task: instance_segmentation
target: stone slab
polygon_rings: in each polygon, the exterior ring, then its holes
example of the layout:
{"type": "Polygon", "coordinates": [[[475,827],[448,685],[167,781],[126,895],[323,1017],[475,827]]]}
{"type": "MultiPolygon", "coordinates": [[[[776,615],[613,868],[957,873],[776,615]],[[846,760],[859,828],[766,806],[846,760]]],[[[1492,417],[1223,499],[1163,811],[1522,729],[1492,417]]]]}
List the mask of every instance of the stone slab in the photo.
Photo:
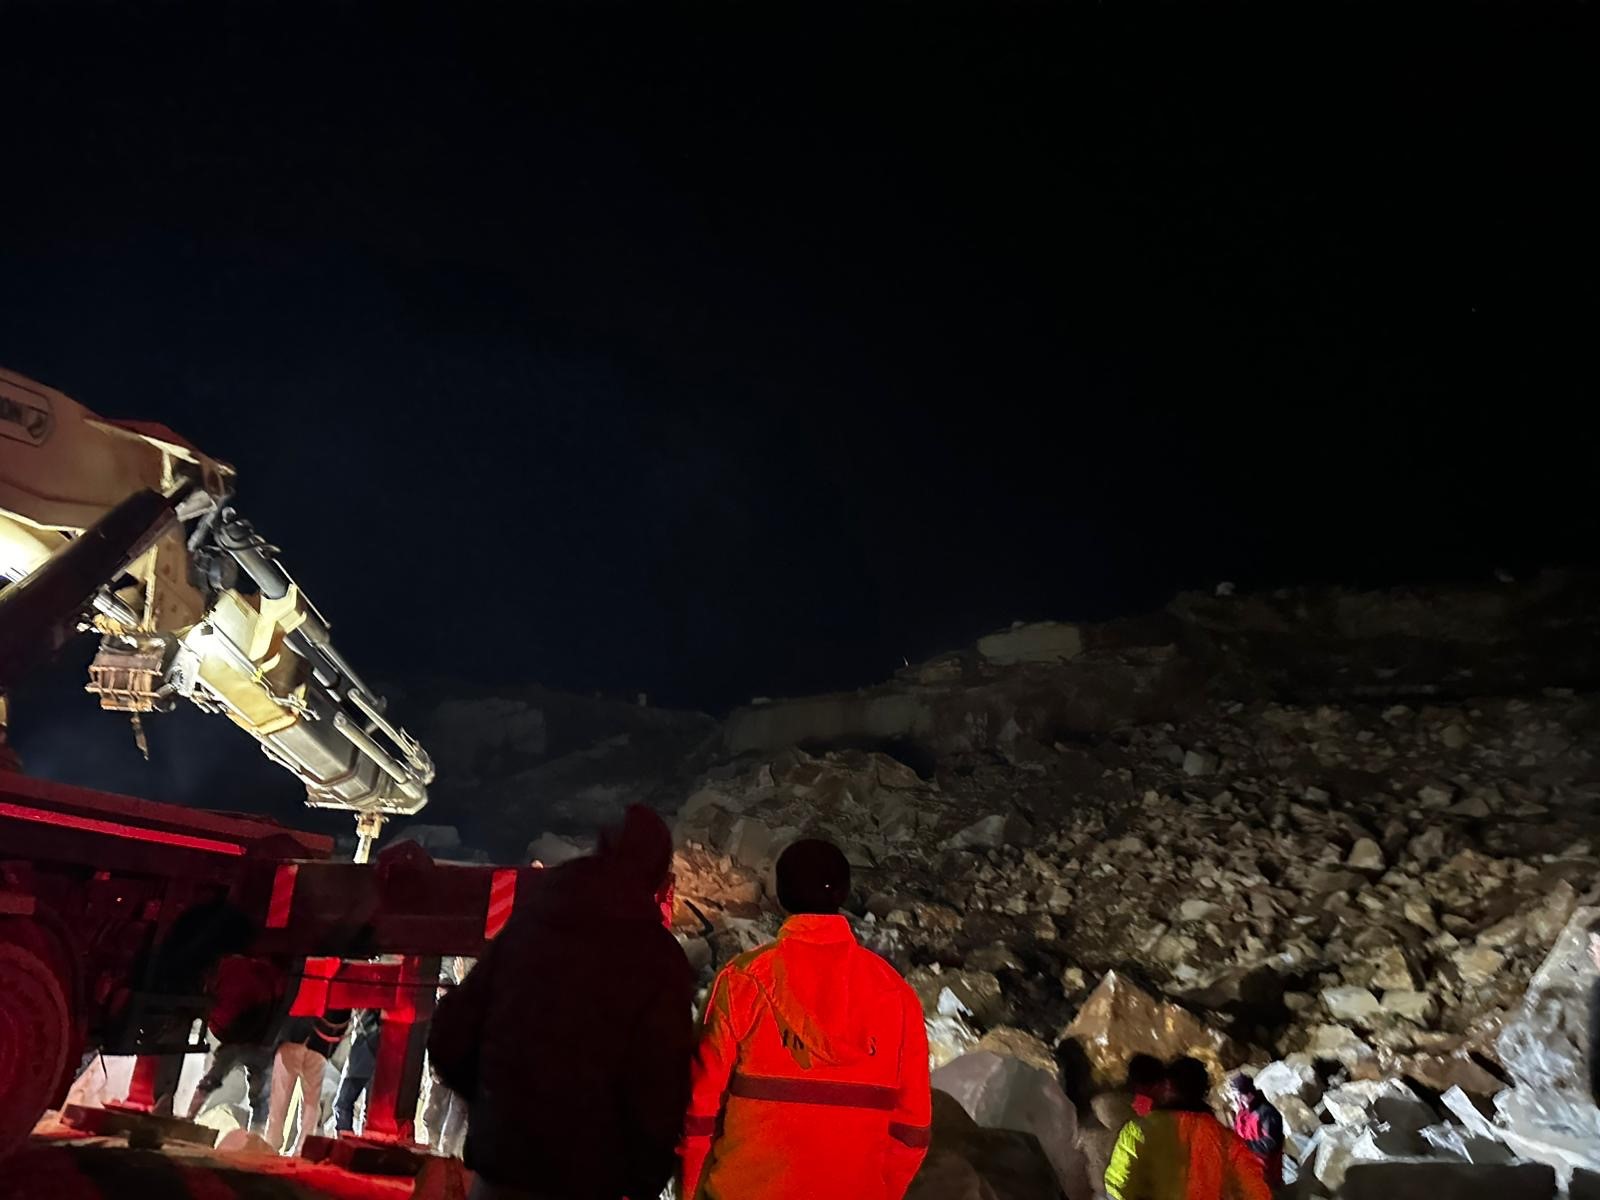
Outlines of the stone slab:
{"type": "Polygon", "coordinates": [[[1489,1200],[1554,1200],[1558,1191],[1554,1169],[1536,1164],[1494,1166],[1454,1163],[1375,1163],[1350,1166],[1339,1194],[1340,1200],[1489,1200]]]}

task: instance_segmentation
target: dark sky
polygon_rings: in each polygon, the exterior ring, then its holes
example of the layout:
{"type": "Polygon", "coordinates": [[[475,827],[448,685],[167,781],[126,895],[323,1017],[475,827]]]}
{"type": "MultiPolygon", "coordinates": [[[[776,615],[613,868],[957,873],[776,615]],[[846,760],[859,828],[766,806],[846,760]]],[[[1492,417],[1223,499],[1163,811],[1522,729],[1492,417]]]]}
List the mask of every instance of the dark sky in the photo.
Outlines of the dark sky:
{"type": "MultiPolygon", "coordinates": [[[[239,467],[239,504],[275,542],[358,666],[378,679],[451,678],[651,692],[662,702],[721,708],[754,695],[857,685],[1014,618],[1101,616],[1152,608],[1180,586],[1484,578],[1494,566],[1593,561],[1596,233],[1592,6],[1288,6],[867,6],[85,3],[1,3],[0,363],[61,388],[106,415],[160,419],[239,467]]],[[[48,686],[65,698],[79,683],[65,666],[48,686]]]]}

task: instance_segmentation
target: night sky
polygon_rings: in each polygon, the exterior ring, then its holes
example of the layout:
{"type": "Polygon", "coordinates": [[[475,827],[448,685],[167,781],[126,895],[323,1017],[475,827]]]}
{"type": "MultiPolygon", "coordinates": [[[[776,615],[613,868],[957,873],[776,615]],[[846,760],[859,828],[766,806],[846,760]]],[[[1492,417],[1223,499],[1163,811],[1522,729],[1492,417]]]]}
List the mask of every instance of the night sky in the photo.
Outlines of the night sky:
{"type": "MultiPolygon", "coordinates": [[[[720,710],[753,696],[855,686],[1017,618],[1094,618],[1155,608],[1179,587],[1462,580],[1596,558],[1592,422],[1597,269],[1592,5],[1398,9],[1078,6],[465,5],[0,3],[0,361],[110,415],[161,420],[239,468],[239,502],[329,618],[348,657],[376,680],[538,681],[720,710]]],[[[170,736],[145,776],[120,721],[97,713],[72,660],[25,690],[16,736],[35,770],[146,793],[194,799],[222,773],[271,778],[248,741],[224,731],[177,751],[170,736]]],[[[216,727],[185,713],[170,728],[216,727]]]]}

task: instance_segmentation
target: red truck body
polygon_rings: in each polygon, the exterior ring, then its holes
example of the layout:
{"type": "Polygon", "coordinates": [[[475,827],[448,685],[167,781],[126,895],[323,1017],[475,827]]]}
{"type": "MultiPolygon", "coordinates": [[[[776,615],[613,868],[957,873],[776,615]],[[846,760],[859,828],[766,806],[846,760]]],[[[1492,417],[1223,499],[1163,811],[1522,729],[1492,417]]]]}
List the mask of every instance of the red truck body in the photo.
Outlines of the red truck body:
{"type": "MultiPolygon", "coordinates": [[[[437,863],[414,844],[399,843],[369,865],[330,860],[333,839],[295,831],[262,817],[193,809],[60,785],[0,770],[0,1155],[22,1140],[44,1110],[61,1102],[86,1049],[147,1056],[204,1051],[191,1032],[209,1004],[196,978],[210,965],[176,945],[186,914],[225,908],[246,943],[232,948],[277,963],[305,1006],[378,1008],[384,1013],[377,1072],[369,1095],[367,1132],[408,1141],[442,956],[478,956],[528,893],[535,869],[437,863]]],[[[150,1069],[139,1071],[129,1103],[149,1104],[150,1069]]]]}

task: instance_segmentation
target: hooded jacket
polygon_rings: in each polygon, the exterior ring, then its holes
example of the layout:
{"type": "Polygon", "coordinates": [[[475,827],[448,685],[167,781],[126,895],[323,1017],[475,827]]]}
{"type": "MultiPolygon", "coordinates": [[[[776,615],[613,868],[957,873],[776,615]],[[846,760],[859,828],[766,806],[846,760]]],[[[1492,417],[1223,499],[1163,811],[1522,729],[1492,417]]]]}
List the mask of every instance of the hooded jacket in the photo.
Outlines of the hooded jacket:
{"type": "Polygon", "coordinates": [[[1127,1123],[1120,1134],[1105,1176],[1105,1191],[1112,1200],[1272,1200],[1260,1161],[1237,1134],[1224,1127],[1209,1111],[1160,1110],[1127,1123]]]}
{"type": "Polygon", "coordinates": [[[1260,1093],[1252,1093],[1246,1106],[1241,1109],[1236,1116],[1234,1130],[1262,1164],[1264,1177],[1270,1188],[1282,1187],[1283,1182],[1284,1132],[1281,1113],[1260,1093]]]}
{"type": "Polygon", "coordinates": [[[922,1007],[914,992],[885,960],[858,945],[844,917],[808,915],[789,918],[776,942],[736,958],[718,976],[707,1004],[694,1064],[692,1094],[683,1147],[683,1198],[690,1200],[798,1200],[832,1196],[854,1200],[900,1200],[928,1150],[931,1116],[928,1051],[922,1007]]]}
{"type": "Polygon", "coordinates": [[[208,993],[213,998],[207,1024],[221,1045],[266,1045],[273,1041],[286,981],[282,973],[265,959],[230,954],[221,960],[210,981],[208,993]]]}
{"type": "Polygon", "coordinates": [[[436,1014],[429,1047],[438,1073],[469,1105],[465,1163],[490,1182],[536,1195],[575,1200],[656,1200],[675,1168],[675,1146],[687,1100],[689,1060],[693,1042],[693,979],[683,951],[663,925],[647,876],[664,874],[671,852],[670,834],[660,826],[661,847],[612,840],[598,857],[579,859],[541,873],[535,890],[436,1014]]]}

